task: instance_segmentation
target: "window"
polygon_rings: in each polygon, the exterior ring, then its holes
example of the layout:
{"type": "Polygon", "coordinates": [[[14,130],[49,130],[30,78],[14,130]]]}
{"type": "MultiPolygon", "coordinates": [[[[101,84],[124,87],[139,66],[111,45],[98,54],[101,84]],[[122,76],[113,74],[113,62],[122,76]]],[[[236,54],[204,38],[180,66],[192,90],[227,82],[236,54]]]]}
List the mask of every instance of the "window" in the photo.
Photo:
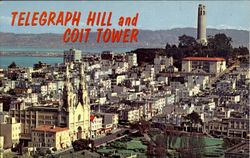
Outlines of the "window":
{"type": "Polygon", "coordinates": [[[46,125],[50,125],[52,123],[50,121],[46,121],[45,123],[46,125]]]}
{"type": "Polygon", "coordinates": [[[236,122],[236,128],[239,128],[239,122],[236,122]]]}
{"type": "Polygon", "coordinates": [[[235,122],[231,121],[231,128],[234,128],[234,123],[235,122]]]}

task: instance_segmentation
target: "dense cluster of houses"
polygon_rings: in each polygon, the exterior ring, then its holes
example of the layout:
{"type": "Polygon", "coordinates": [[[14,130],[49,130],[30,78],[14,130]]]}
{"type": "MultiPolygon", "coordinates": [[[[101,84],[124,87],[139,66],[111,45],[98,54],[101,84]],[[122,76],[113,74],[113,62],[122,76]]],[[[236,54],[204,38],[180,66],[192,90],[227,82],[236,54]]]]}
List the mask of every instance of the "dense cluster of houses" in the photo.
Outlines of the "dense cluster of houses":
{"type": "Polygon", "coordinates": [[[4,148],[8,148],[18,143],[19,139],[28,140],[30,146],[64,148],[70,146],[70,142],[80,138],[87,138],[94,139],[119,128],[119,122],[133,123],[141,120],[145,120],[161,124],[170,124],[180,129],[188,131],[185,116],[193,112],[198,113],[203,123],[198,131],[211,135],[221,137],[240,137],[245,138],[249,136],[249,97],[250,79],[248,66],[242,64],[234,67],[228,72],[224,73],[226,69],[225,59],[221,58],[189,57],[182,60],[182,71],[173,66],[173,58],[157,55],[154,59],[153,64],[139,65],[136,53],[124,53],[118,54],[108,51],[98,54],[86,55],[82,57],[78,50],[72,49],[64,53],[64,62],[53,66],[42,64],[33,68],[12,68],[0,70],[1,83],[0,88],[1,110],[0,117],[1,121],[0,128],[0,143],[4,148]],[[215,77],[219,77],[212,83],[215,77]]]}

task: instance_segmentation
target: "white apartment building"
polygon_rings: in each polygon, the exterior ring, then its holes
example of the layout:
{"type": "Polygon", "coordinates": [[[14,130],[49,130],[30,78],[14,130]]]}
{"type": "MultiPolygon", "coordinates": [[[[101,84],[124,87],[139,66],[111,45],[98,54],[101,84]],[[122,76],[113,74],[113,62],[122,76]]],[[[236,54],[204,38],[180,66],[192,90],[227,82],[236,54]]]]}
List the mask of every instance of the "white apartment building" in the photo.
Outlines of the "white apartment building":
{"type": "Polygon", "coordinates": [[[182,59],[182,72],[193,72],[195,70],[202,70],[208,73],[219,73],[225,70],[226,68],[226,62],[224,58],[217,58],[199,57],[187,57],[182,59]]]}
{"type": "Polygon", "coordinates": [[[21,123],[17,123],[14,117],[8,117],[7,120],[7,122],[1,122],[0,125],[0,136],[3,136],[4,138],[4,148],[10,148],[14,146],[19,143],[19,141],[21,130],[21,123]]]}
{"type": "Polygon", "coordinates": [[[169,57],[169,58],[166,56],[158,56],[154,58],[154,65],[164,65],[166,68],[173,65],[173,57],[169,57]]]}
{"type": "Polygon", "coordinates": [[[96,115],[91,115],[90,118],[90,132],[91,138],[95,138],[97,136],[101,134],[102,124],[103,118],[97,115],[95,116],[96,115]]]}
{"type": "Polygon", "coordinates": [[[137,63],[137,54],[133,53],[129,54],[128,55],[128,66],[131,67],[139,65],[137,63]]]}
{"type": "Polygon", "coordinates": [[[141,120],[140,119],[140,110],[138,109],[124,109],[126,110],[122,110],[121,113],[120,118],[121,120],[125,120],[129,122],[133,122],[141,120]]]}
{"type": "Polygon", "coordinates": [[[62,128],[54,126],[44,125],[42,125],[32,130],[31,137],[31,141],[29,144],[30,147],[49,147],[49,148],[53,147],[57,149],[58,150],[71,146],[71,144],[70,133],[68,128],[62,128]]]}
{"type": "Polygon", "coordinates": [[[232,90],[236,88],[236,81],[234,80],[225,80],[221,81],[217,83],[216,84],[216,88],[222,90],[227,90],[231,89],[232,90]]]}
{"type": "Polygon", "coordinates": [[[190,75],[192,76],[188,76],[188,87],[190,88],[194,88],[195,86],[199,86],[201,90],[202,89],[205,89],[207,84],[208,84],[209,80],[209,76],[199,75],[190,75]]]}

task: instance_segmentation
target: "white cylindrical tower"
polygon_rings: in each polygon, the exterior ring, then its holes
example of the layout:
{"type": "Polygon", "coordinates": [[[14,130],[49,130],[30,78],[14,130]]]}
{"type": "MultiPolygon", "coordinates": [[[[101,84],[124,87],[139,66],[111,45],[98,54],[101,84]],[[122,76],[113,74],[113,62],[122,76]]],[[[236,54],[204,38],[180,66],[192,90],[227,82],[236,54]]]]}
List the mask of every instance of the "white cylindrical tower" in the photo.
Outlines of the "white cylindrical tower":
{"type": "Polygon", "coordinates": [[[202,44],[205,45],[207,44],[206,33],[206,10],[205,5],[199,4],[198,9],[198,18],[197,33],[197,42],[202,44]]]}

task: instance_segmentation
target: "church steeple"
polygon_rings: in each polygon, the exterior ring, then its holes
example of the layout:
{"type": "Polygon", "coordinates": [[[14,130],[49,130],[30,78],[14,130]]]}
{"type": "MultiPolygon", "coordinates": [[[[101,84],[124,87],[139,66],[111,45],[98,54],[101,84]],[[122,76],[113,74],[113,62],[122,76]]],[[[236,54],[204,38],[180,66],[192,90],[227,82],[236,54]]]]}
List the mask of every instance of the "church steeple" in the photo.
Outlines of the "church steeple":
{"type": "Polygon", "coordinates": [[[84,89],[85,90],[86,89],[85,84],[85,77],[83,64],[81,62],[80,67],[80,83],[84,89]]]}
{"type": "Polygon", "coordinates": [[[79,100],[82,105],[85,105],[87,101],[88,97],[87,99],[88,94],[87,96],[87,90],[85,82],[85,77],[83,65],[81,62],[80,67],[80,80],[79,87],[79,91],[78,96],[79,94],[79,100]]]}
{"type": "Polygon", "coordinates": [[[66,78],[65,78],[67,82],[69,79],[69,66],[70,65],[66,64],[66,78]]]}
{"type": "Polygon", "coordinates": [[[71,97],[70,92],[71,94],[72,90],[70,82],[69,67],[67,63],[66,68],[66,73],[64,85],[63,94],[63,106],[67,109],[71,106],[72,102],[71,100],[73,100],[69,97],[71,97]]]}

